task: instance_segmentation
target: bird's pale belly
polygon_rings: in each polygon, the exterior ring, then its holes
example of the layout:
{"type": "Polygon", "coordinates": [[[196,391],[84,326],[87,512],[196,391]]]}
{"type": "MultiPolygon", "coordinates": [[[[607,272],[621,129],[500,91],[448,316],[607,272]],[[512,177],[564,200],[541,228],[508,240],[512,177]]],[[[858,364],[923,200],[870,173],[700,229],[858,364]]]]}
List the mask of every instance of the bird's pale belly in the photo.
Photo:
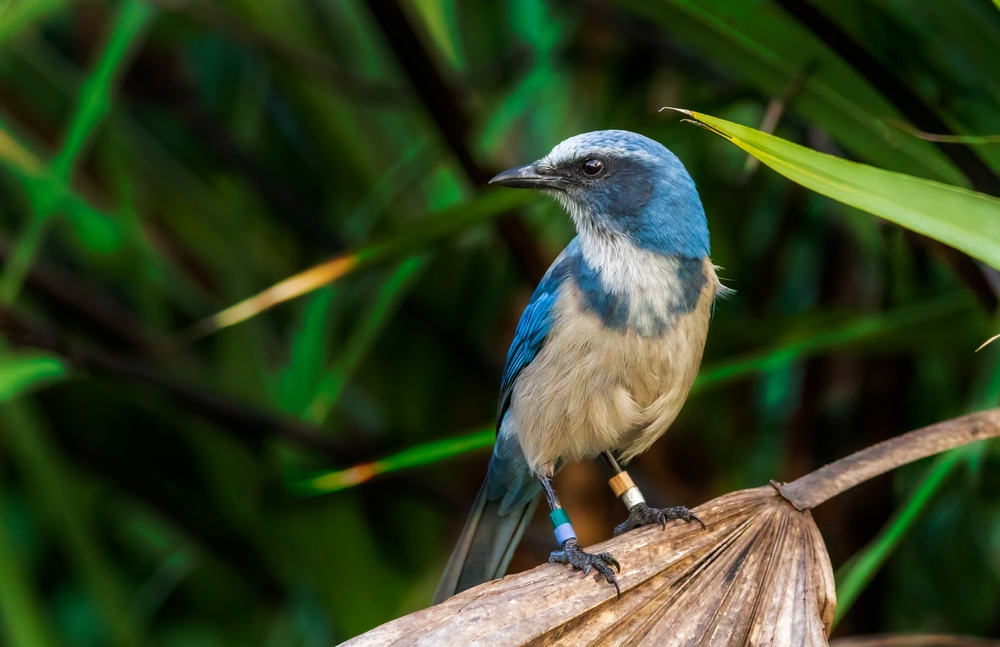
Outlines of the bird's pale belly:
{"type": "Polygon", "coordinates": [[[658,337],[644,337],[633,331],[617,331],[606,327],[596,315],[581,310],[581,295],[571,281],[562,286],[554,325],[541,352],[521,374],[512,394],[510,411],[514,429],[531,469],[540,474],[550,474],[558,461],[568,461],[597,456],[602,450],[616,450],[625,461],[645,451],[669,426],[682,408],[700,364],[717,284],[713,271],[694,310],[679,317],[671,328],[658,337]]]}

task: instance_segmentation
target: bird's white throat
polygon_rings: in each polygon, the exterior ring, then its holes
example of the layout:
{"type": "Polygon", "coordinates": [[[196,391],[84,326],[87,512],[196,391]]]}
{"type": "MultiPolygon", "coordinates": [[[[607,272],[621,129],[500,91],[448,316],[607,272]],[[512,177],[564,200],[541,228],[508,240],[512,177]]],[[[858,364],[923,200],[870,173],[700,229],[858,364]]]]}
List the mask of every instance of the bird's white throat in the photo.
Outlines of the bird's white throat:
{"type": "Polygon", "coordinates": [[[586,264],[597,273],[604,289],[624,299],[628,304],[628,327],[644,335],[657,335],[662,331],[665,323],[669,327],[680,313],[687,286],[681,276],[681,258],[665,255],[640,248],[630,241],[627,236],[601,228],[587,213],[573,213],[573,208],[569,208],[577,227],[581,253],[586,264]]]}

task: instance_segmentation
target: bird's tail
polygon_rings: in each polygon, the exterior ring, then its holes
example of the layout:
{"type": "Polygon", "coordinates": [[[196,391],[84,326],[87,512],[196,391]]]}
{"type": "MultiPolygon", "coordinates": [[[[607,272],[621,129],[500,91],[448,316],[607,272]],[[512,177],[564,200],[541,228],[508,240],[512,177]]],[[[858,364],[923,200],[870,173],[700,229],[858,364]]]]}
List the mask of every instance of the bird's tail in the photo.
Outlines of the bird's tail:
{"type": "Polygon", "coordinates": [[[537,494],[526,498],[522,504],[500,515],[501,500],[489,501],[485,482],[480,490],[458,542],[451,556],[432,603],[437,604],[460,592],[484,582],[499,578],[503,576],[523,533],[533,514],[539,498],[537,494]]]}

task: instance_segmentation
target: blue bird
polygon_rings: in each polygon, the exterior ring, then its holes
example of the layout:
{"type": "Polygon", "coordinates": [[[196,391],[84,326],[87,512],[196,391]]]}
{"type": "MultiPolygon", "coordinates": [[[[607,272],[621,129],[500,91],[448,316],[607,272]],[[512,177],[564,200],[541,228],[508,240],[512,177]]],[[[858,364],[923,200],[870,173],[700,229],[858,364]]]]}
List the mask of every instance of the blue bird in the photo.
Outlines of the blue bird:
{"type": "MultiPolygon", "coordinates": [[[[553,552],[549,562],[567,563],[588,574],[594,568],[618,589],[614,568],[621,570],[613,555],[583,552],[549,479],[566,462],[604,455],[614,468],[647,450],[675,420],[698,373],[715,296],[724,292],[709,258],[709,234],[705,213],[693,181],[680,160],[661,144],[634,132],[610,130],[581,134],[561,142],[542,160],[503,172],[492,179],[490,184],[536,189],[560,202],[572,218],[578,234],[547,270],[519,321],[503,372],[497,419],[497,437],[486,479],[443,576],[435,602],[483,582],[502,577],[543,490],[560,550],[553,552]]],[[[647,524],[676,519],[701,522],[685,508],[651,509],[624,471],[610,481],[629,509],[629,519],[614,530],[616,534],[647,524]]]]}

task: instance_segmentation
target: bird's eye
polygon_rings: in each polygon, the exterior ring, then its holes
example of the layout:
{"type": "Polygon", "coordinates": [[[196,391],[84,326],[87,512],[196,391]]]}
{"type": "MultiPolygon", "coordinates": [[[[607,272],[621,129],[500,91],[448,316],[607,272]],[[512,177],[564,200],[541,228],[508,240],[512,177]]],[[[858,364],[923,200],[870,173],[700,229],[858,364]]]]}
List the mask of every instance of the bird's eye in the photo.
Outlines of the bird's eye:
{"type": "Polygon", "coordinates": [[[583,162],[582,168],[584,173],[589,176],[595,176],[602,172],[604,168],[603,162],[597,159],[590,159],[583,162]]]}

